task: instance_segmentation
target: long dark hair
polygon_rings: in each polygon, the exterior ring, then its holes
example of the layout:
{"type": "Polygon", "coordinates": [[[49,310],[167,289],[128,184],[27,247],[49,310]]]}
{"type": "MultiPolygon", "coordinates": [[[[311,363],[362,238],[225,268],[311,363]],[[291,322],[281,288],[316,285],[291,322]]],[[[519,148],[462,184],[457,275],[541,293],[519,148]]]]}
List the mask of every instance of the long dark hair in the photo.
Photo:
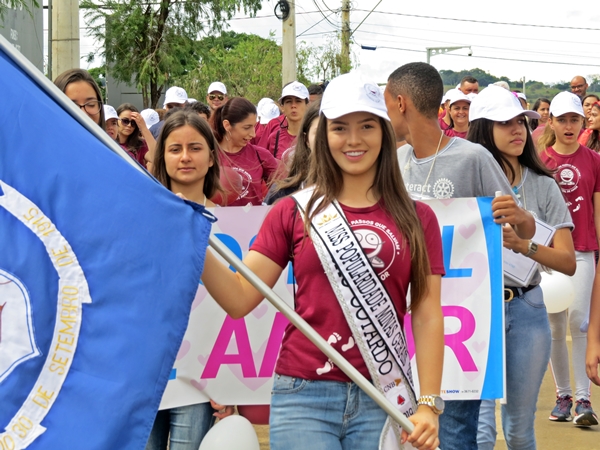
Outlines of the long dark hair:
{"type": "MultiPolygon", "coordinates": [[[[139,129],[135,121],[132,120],[134,130],[127,138],[124,144],[129,150],[135,153],[144,145],[145,141],[141,138],[139,129]]],[[[125,111],[129,111],[138,113],[139,111],[135,106],[129,103],[122,103],[117,109],[117,115],[121,116],[121,113],[125,111]]]]}
{"type": "Polygon", "coordinates": [[[166,119],[164,123],[156,143],[153,173],[157,180],[171,191],[171,179],[166,170],[165,155],[165,143],[168,136],[177,129],[187,125],[191,126],[199,132],[205,139],[208,144],[213,161],[213,165],[209,168],[204,180],[203,194],[208,198],[212,198],[218,191],[222,191],[219,180],[220,172],[219,160],[217,152],[218,146],[209,124],[195,112],[186,110],[179,109],[166,119]]]}
{"type": "MultiPolygon", "coordinates": [[[[415,204],[408,194],[401,176],[397,157],[395,136],[390,122],[378,117],[382,131],[382,147],[377,162],[377,169],[372,188],[380,198],[380,203],[402,234],[404,242],[410,247],[411,263],[411,302],[412,308],[418,307],[427,292],[427,276],[431,274],[422,224],[416,212],[415,204]]],[[[306,185],[315,185],[313,193],[307,204],[306,210],[312,212],[305,223],[305,233],[308,234],[311,220],[328,205],[334,201],[341,191],[343,186],[343,176],[340,168],[335,161],[329,148],[327,133],[328,121],[325,116],[321,113],[316,135],[315,146],[311,155],[309,173],[306,185]],[[322,196],[323,201],[313,210],[316,203],[322,196]]]]}
{"type": "Polygon", "coordinates": [[[85,70],[75,68],[77,69],[70,69],[62,73],[55,78],[54,83],[63,93],[65,93],[67,86],[72,83],[82,81],[87,82],[94,89],[97,100],[101,103],[100,108],[100,120],[98,124],[105,131],[105,123],[104,108],[102,107],[103,101],[100,89],[91,75],[85,70]]]}
{"type": "Polygon", "coordinates": [[[251,114],[257,114],[256,108],[248,99],[241,97],[234,97],[230,99],[223,105],[215,110],[210,120],[214,135],[218,142],[221,143],[226,137],[227,132],[223,124],[223,120],[228,120],[232,126],[246,119],[251,114]]]}
{"type": "Polygon", "coordinates": [[[308,141],[308,134],[313,122],[319,118],[320,100],[310,104],[306,111],[301,124],[300,131],[298,135],[287,178],[280,180],[274,182],[275,193],[279,191],[291,188],[298,188],[306,181],[309,172],[311,152],[308,141]]]}
{"type": "MultiPolygon", "coordinates": [[[[591,133],[586,144],[587,147],[597,152],[600,152],[600,130],[594,129],[591,133]]],[[[596,102],[592,105],[592,109],[597,109],[600,115],[600,102],[596,102]]]]}
{"type": "MultiPolygon", "coordinates": [[[[508,160],[497,147],[493,137],[493,130],[495,122],[485,118],[472,120],[466,139],[472,142],[480,144],[490,152],[505,174],[511,183],[515,180],[516,174],[514,169],[508,160]]],[[[526,140],[524,149],[521,155],[517,156],[520,164],[528,168],[537,174],[546,176],[553,177],[553,172],[548,169],[540,160],[534,145],[529,128],[525,125],[526,133],[526,140]]]]}
{"type": "MultiPolygon", "coordinates": [[[[537,112],[541,106],[542,103],[547,103],[549,106],[551,102],[549,99],[545,98],[538,98],[534,104],[532,110],[537,112]]],[[[530,119],[529,123],[530,123],[531,130],[535,130],[539,125],[539,119],[530,119]]]]}

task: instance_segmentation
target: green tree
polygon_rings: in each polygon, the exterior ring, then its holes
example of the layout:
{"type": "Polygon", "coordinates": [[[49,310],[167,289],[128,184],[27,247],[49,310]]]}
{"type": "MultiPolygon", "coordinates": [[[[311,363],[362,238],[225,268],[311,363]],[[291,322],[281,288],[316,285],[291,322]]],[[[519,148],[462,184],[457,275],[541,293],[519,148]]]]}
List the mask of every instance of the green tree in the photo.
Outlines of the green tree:
{"type": "Polygon", "coordinates": [[[102,45],[103,50],[101,54],[110,72],[118,81],[129,83],[133,81],[142,92],[144,107],[155,107],[166,85],[195,67],[198,59],[194,46],[199,34],[222,30],[226,20],[230,19],[236,11],[242,10],[247,14],[255,14],[261,7],[261,0],[82,0],[81,7],[87,9],[86,16],[91,25],[90,32],[102,45]]]}
{"type": "Polygon", "coordinates": [[[3,27],[3,21],[8,10],[9,9],[25,9],[32,16],[32,9],[39,7],[39,3],[35,0],[0,0],[0,27],[3,27]]]}
{"type": "Polygon", "coordinates": [[[206,89],[212,81],[221,81],[226,84],[229,96],[244,96],[254,103],[258,102],[262,97],[279,98],[281,87],[282,57],[281,48],[275,41],[272,34],[267,40],[257,35],[241,34],[233,32],[226,32],[218,36],[210,36],[199,41],[193,48],[193,53],[198,58],[193,69],[177,78],[176,83],[187,90],[189,96],[203,101],[206,95],[206,89]]]}
{"type": "Polygon", "coordinates": [[[100,89],[102,96],[103,101],[106,101],[106,74],[105,67],[97,67],[87,70],[94,79],[98,85],[100,89]]]}
{"type": "MultiPolygon", "coordinates": [[[[299,44],[297,49],[298,67],[298,77],[299,81],[305,80],[324,81],[329,80],[341,74],[342,63],[341,52],[341,42],[338,36],[330,36],[322,46],[310,45],[303,41],[299,44]]],[[[357,65],[356,59],[356,55],[351,54],[351,69],[357,65]]]]}

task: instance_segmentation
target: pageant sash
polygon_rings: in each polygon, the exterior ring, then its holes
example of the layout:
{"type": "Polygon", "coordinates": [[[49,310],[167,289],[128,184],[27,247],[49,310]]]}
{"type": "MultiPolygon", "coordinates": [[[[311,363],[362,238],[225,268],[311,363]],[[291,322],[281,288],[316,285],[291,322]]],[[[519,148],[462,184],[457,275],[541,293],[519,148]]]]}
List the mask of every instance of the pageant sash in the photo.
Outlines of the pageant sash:
{"type": "MultiPolygon", "coordinates": [[[[334,202],[314,217],[311,223],[311,239],[333,290],[338,300],[368,369],[375,387],[408,418],[416,411],[416,399],[413,387],[410,361],[404,332],[396,313],[394,304],[351,229],[338,203],[334,202]]],[[[381,436],[380,449],[390,450],[402,448],[400,441],[401,426],[388,417],[381,436]]],[[[306,208],[313,191],[311,187],[292,195],[307,221],[308,214],[306,208]]],[[[414,448],[407,443],[405,449],[414,448]]]]}

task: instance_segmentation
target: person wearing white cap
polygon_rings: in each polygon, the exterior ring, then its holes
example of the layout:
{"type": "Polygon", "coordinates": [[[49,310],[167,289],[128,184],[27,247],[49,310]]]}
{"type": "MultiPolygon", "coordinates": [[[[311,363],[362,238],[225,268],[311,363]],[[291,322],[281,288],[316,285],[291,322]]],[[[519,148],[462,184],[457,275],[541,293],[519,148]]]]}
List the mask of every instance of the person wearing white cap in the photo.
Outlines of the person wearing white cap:
{"type": "Polygon", "coordinates": [[[450,91],[447,93],[448,105],[448,113],[446,117],[449,119],[449,127],[443,131],[448,137],[455,137],[466,138],[469,126],[469,110],[471,101],[470,97],[459,90],[455,89],[450,91]]]}
{"type": "Polygon", "coordinates": [[[164,107],[167,111],[171,109],[179,107],[183,107],[188,101],[188,97],[187,93],[183,88],[176,86],[172,86],[167,90],[165,94],[164,107]]]}
{"type": "Polygon", "coordinates": [[[220,107],[227,102],[228,96],[226,86],[221,82],[217,81],[210,84],[207,91],[207,95],[206,99],[207,103],[212,111],[213,111],[220,107]]]}
{"type": "MultiPolygon", "coordinates": [[[[388,118],[383,97],[377,85],[351,73],[332,79],[322,98],[320,120],[310,165],[310,174],[307,188],[277,202],[269,211],[244,263],[272,288],[287,263],[293,259],[298,290],[295,299],[296,311],[322,336],[365,376],[370,379],[417,426],[409,436],[392,421],[385,427],[386,413],[292,325],[287,327],[275,371],[270,410],[270,445],[272,450],[297,450],[317,447],[326,449],[345,448],[377,450],[382,436],[386,449],[401,449],[398,436],[422,450],[432,450],[437,447],[438,415],[443,408],[440,392],[443,352],[443,321],[440,302],[441,275],[444,271],[439,226],[435,216],[427,205],[413,202],[402,184],[395,151],[395,137],[388,118]],[[377,350],[389,336],[374,329],[369,319],[360,314],[354,317],[351,312],[354,299],[362,304],[366,293],[357,288],[369,279],[370,292],[386,292],[375,305],[358,311],[393,311],[390,323],[397,339],[402,339],[401,327],[406,310],[406,294],[410,281],[415,345],[418,364],[428,369],[418,371],[421,393],[429,395],[418,403],[406,374],[407,364],[388,355],[385,361],[387,378],[374,367],[383,364],[377,350]],[[328,250],[345,258],[346,263],[339,261],[341,276],[330,268],[335,266],[328,250]],[[396,242],[412,250],[396,253],[396,242]],[[344,290],[338,275],[350,281],[344,290]]],[[[231,271],[208,250],[202,279],[208,291],[230,316],[237,318],[250,313],[264,298],[241,276],[231,271]]],[[[397,359],[410,363],[407,353],[397,359]]]]}
{"type": "MultiPolygon", "coordinates": [[[[398,157],[404,183],[412,197],[416,199],[432,198],[445,199],[465,197],[494,197],[497,190],[505,194],[495,198],[491,204],[496,223],[512,224],[520,238],[531,239],[535,232],[535,222],[532,215],[520,207],[505,176],[491,155],[481,146],[462,139],[446,137],[438,125],[437,113],[443,94],[443,83],[438,71],[429,64],[417,62],[407,64],[397,69],[389,76],[385,96],[388,112],[397,135],[406,136],[408,144],[398,149],[398,157]]],[[[477,428],[480,400],[453,400],[446,402],[445,412],[440,417],[440,444],[443,449],[477,450],[477,428]]]]}
{"type": "MultiPolygon", "coordinates": [[[[187,104],[188,98],[187,92],[183,88],[176,86],[172,86],[165,93],[164,107],[168,112],[178,108],[182,108],[187,104]]],[[[157,140],[165,120],[161,120],[149,127],[150,132],[155,141],[157,140]]],[[[148,161],[152,162],[154,150],[151,148],[146,157],[148,161]]]]}
{"type": "Polygon", "coordinates": [[[150,128],[154,125],[158,123],[160,120],[158,113],[153,109],[148,108],[141,111],[140,114],[144,120],[146,124],[147,127],[150,128]]]}
{"type": "Polygon", "coordinates": [[[556,385],[557,398],[556,405],[549,418],[554,421],[571,421],[572,400],[576,400],[575,416],[572,422],[578,426],[598,425],[598,421],[590,402],[590,382],[587,376],[585,360],[587,333],[587,321],[590,308],[590,302],[595,272],[595,259],[594,252],[598,250],[598,239],[600,232],[600,155],[579,143],[578,138],[583,125],[584,115],[580,99],[577,95],[567,92],[561,92],[554,97],[550,105],[550,117],[539,143],[541,159],[551,170],[555,170],[555,178],[561,188],[568,205],[575,227],[572,234],[576,252],[577,270],[572,278],[575,289],[575,299],[568,310],[549,315],[552,334],[552,342],[550,363],[556,385]],[[567,343],[567,324],[570,329],[572,344],[572,360],[575,385],[575,392],[571,389],[567,343]]]}
{"type": "Polygon", "coordinates": [[[114,107],[110,105],[103,105],[104,110],[105,122],[105,130],[108,135],[114,140],[116,140],[118,135],[118,121],[119,117],[114,107]]]}
{"type": "Polygon", "coordinates": [[[287,125],[281,126],[271,133],[266,143],[266,147],[277,159],[281,159],[284,152],[292,146],[298,134],[301,124],[309,99],[309,92],[305,85],[297,81],[293,81],[284,86],[279,100],[287,125]]]}
{"type": "MultiPolygon", "coordinates": [[[[571,233],[573,225],[566,203],[552,173],[540,160],[532,140],[526,118],[539,119],[539,114],[533,111],[524,110],[515,94],[501,87],[493,85],[483,90],[472,102],[470,112],[471,122],[468,139],[485,147],[501,167],[524,206],[540,220],[556,229],[551,245],[519,238],[510,227],[503,227],[504,247],[533,260],[541,265],[572,276],[576,267],[575,255],[571,233]]],[[[537,268],[530,282],[524,286],[505,276],[504,281],[506,388],[506,403],[502,403],[502,426],[507,447],[511,449],[536,449],[534,428],[536,405],[542,381],[550,358],[551,332],[540,283],[541,275],[537,268]]],[[[480,410],[478,432],[478,450],[493,450],[496,442],[495,400],[483,400],[480,410]]]]}

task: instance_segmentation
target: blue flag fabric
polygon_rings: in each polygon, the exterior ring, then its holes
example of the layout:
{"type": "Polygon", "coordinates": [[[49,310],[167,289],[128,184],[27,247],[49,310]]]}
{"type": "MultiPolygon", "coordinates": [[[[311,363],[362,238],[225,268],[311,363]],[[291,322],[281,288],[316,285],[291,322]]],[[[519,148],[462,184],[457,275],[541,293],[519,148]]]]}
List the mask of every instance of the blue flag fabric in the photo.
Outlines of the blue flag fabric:
{"type": "Polygon", "coordinates": [[[61,449],[140,449],[144,447],[184,333],[204,262],[210,227],[203,207],[184,202],[106,147],[56,102],[0,48],[0,448],[61,449]]]}

